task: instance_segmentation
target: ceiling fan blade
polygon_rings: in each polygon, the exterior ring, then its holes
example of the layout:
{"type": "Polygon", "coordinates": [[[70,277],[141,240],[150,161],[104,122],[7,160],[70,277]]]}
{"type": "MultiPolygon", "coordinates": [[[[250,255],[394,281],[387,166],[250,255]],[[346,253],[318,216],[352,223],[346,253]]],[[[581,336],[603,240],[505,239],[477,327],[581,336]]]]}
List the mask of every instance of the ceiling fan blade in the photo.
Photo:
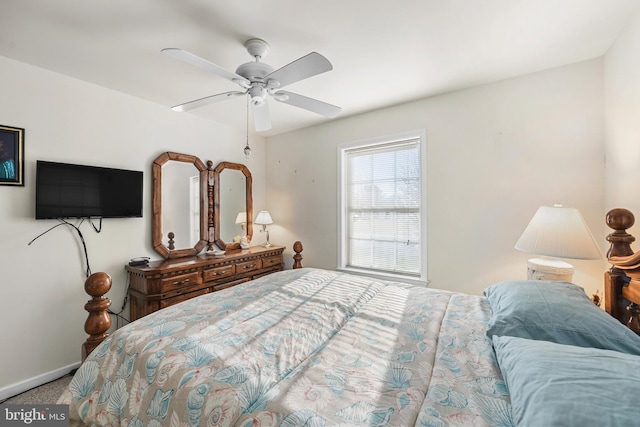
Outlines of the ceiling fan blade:
{"type": "Polygon", "coordinates": [[[252,111],[255,129],[257,131],[266,131],[272,128],[271,121],[268,103],[265,103],[259,106],[252,105],[252,111]]]}
{"type": "Polygon", "coordinates": [[[271,73],[264,77],[264,82],[273,79],[280,83],[278,87],[283,87],[292,83],[320,74],[329,71],[333,69],[332,65],[327,58],[316,52],[311,53],[292,62],[271,73]]]}
{"type": "Polygon", "coordinates": [[[330,118],[336,117],[342,111],[341,107],[326,103],[318,100],[294,93],[286,91],[279,91],[274,94],[274,99],[284,103],[305,109],[330,118]]]}
{"type": "Polygon", "coordinates": [[[166,48],[161,50],[162,53],[166,55],[183,61],[204,70],[211,72],[236,83],[247,88],[250,83],[247,79],[235,73],[229,71],[213,63],[187,51],[177,48],[166,48]]]}
{"type": "Polygon", "coordinates": [[[200,107],[224,100],[242,95],[243,95],[247,92],[235,91],[231,91],[210,96],[202,98],[181,104],[171,107],[173,111],[183,112],[200,107]]]}

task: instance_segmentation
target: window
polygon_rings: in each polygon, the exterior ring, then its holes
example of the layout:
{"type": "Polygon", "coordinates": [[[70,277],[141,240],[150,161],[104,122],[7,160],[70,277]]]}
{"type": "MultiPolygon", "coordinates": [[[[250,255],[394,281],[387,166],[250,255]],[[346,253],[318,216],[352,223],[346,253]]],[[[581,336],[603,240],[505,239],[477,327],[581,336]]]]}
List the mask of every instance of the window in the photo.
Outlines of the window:
{"type": "Polygon", "coordinates": [[[342,145],[339,149],[340,196],[339,229],[339,268],[373,274],[391,275],[426,281],[426,246],[423,234],[425,227],[425,211],[423,200],[423,184],[422,179],[424,166],[422,144],[425,132],[414,132],[409,134],[376,140],[342,145]]]}

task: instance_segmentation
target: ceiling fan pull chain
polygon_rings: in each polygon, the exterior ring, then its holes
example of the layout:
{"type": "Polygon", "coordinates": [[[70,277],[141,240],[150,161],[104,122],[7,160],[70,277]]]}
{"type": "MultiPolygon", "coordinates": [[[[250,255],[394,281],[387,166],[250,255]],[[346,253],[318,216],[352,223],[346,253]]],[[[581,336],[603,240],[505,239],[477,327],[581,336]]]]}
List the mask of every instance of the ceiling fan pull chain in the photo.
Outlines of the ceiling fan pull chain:
{"type": "Polygon", "coordinates": [[[250,96],[248,95],[247,94],[246,113],[246,145],[244,149],[244,153],[246,158],[249,159],[252,151],[249,145],[249,100],[250,96]]]}

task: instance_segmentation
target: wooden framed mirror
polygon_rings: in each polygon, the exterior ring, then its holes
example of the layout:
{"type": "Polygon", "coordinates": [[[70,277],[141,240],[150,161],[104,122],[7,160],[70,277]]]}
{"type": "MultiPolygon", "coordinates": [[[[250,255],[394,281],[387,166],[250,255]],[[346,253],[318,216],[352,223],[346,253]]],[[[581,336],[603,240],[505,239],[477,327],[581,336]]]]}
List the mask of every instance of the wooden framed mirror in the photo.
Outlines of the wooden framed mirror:
{"type": "Polygon", "coordinates": [[[201,252],[207,244],[209,230],[208,223],[208,169],[201,160],[195,156],[171,152],[165,152],[155,159],[152,165],[153,188],[152,201],[152,243],[155,250],[165,258],[175,258],[187,256],[194,256],[201,252]]]}
{"type": "Polygon", "coordinates": [[[215,167],[213,175],[214,185],[214,207],[213,211],[214,229],[214,240],[217,246],[224,250],[231,250],[240,249],[240,243],[233,240],[237,236],[246,235],[249,242],[251,241],[253,232],[252,221],[253,210],[252,193],[252,177],[248,168],[240,163],[222,162],[215,167]],[[242,212],[246,213],[246,224],[235,223],[238,216],[242,212]]]}

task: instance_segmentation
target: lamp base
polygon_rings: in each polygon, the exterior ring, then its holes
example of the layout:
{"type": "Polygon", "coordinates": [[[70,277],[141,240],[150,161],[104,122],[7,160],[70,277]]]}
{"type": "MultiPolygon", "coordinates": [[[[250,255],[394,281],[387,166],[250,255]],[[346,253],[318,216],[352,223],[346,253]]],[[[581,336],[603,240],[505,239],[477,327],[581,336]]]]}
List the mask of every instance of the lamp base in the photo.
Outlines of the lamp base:
{"type": "Polygon", "coordinates": [[[266,248],[269,248],[273,246],[270,242],[269,239],[269,232],[270,231],[266,230],[266,225],[263,225],[264,229],[264,230],[266,233],[266,242],[263,246],[266,248]]]}
{"type": "Polygon", "coordinates": [[[528,260],[527,265],[527,278],[530,280],[539,280],[562,281],[571,282],[574,270],[574,267],[570,264],[560,260],[544,258],[533,258],[528,260]]]}

